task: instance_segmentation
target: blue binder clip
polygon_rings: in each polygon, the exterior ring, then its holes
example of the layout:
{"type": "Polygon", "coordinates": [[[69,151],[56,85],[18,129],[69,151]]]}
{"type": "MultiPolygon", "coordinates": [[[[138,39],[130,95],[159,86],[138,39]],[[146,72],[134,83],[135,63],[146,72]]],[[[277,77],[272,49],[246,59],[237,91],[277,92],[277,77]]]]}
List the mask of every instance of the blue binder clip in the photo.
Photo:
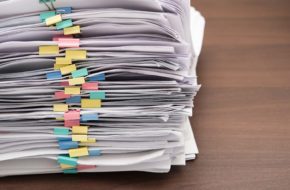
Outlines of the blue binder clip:
{"type": "Polygon", "coordinates": [[[81,116],[81,120],[84,122],[89,121],[98,121],[99,119],[98,114],[82,114],[81,116]]]}
{"type": "Polygon", "coordinates": [[[62,75],[60,71],[54,71],[56,72],[51,72],[46,74],[47,81],[48,80],[57,80],[62,79],[62,75]]]}
{"type": "Polygon", "coordinates": [[[70,7],[62,7],[60,8],[56,8],[56,13],[59,14],[68,14],[72,13],[72,8],[70,7]]]}
{"type": "Polygon", "coordinates": [[[89,77],[89,81],[91,82],[98,81],[105,81],[106,78],[104,72],[103,74],[95,75],[91,77],[89,77]]]}
{"type": "Polygon", "coordinates": [[[77,103],[81,103],[81,96],[73,96],[73,97],[66,99],[66,104],[72,104],[77,103]]]}
{"type": "Polygon", "coordinates": [[[78,142],[70,141],[59,141],[59,148],[62,150],[67,150],[75,148],[78,148],[79,145],[78,142]]]}

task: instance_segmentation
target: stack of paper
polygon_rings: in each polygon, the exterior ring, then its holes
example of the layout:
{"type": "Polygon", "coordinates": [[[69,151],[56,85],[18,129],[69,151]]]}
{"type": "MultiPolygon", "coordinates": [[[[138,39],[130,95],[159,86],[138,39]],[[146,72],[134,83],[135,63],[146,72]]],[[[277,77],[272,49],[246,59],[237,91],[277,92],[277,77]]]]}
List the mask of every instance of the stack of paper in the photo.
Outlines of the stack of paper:
{"type": "Polygon", "coordinates": [[[187,160],[194,159],[198,152],[188,117],[192,116],[193,100],[199,89],[195,70],[203,39],[204,19],[195,9],[190,8],[190,0],[94,0],[90,1],[76,0],[1,0],[0,5],[0,146],[0,176],[32,174],[127,171],[168,172],[173,165],[185,165],[187,160]]]}

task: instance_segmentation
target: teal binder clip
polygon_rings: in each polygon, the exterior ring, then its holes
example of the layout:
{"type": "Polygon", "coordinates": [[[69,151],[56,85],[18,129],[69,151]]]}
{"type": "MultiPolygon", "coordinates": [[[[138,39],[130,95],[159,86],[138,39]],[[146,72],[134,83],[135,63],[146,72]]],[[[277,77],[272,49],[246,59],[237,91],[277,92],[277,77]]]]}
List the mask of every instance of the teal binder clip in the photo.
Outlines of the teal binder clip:
{"type": "Polygon", "coordinates": [[[69,129],[67,128],[54,128],[54,134],[57,135],[69,135],[69,129]]]}
{"type": "Polygon", "coordinates": [[[39,3],[44,3],[55,2],[57,0],[39,0],[39,3]]]}
{"type": "Polygon", "coordinates": [[[63,173],[66,174],[76,174],[79,172],[75,169],[66,169],[68,170],[63,170],[63,173]]]}
{"type": "Polygon", "coordinates": [[[59,30],[73,26],[73,24],[72,19],[69,19],[65,20],[56,24],[56,29],[59,30]]]}
{"type": "Polygon", "coordinates": [[[77,163],[78,159],[76,158],[70,158],[69,156],[63,155],[59,155],[61,156],[58,156],[57,160],[59,164],[64,164],[72,166],[76,166],[79,164],[77,163]]]}
{"type": "Polygon", "coordinates": [[[56,12],[54,11],[46,11],[48,12],[43,12],[40,14],[40,18],[41,22],[43,22],[48,18],[52,17],[56,15],[56,12]]]}
{"type": "Polygon", "coordinates": [[[39,0],[40,5],[41,4],[43,4],[50,10],[55,10],[55,8],[53,4],[56,0],[39,0]],[[51,5],[51,7],[47,4],[48,3],[52,4],[51,5]]]}

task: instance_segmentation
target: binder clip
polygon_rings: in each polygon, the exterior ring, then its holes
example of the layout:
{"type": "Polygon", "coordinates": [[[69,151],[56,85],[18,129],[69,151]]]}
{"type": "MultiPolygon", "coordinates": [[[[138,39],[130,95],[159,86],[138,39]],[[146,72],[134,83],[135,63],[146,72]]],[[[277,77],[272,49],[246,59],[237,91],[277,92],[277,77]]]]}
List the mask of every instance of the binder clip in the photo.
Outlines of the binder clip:
{"type": "Polygon", "coordinates": [[[43,4],[51,11],[52,10],[56,10],[55,6],[54,6],[53,2],[57,1],[55,0],[39,0],[39,3],[43,4]],[[51,7],[47,4],[48,3],[50,3],[51,7]]]}

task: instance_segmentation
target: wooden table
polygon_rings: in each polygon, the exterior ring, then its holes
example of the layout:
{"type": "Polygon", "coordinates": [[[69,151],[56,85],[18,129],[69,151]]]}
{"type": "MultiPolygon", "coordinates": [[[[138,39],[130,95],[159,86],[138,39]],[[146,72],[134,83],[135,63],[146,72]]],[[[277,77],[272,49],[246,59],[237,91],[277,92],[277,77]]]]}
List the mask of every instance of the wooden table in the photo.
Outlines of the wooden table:
{"type": "Polygon", "coordinates": [[[198,73],[203,87],[195,102],[196,105],[192,122],[197,141],[200,149],[200,154],[196,161],[189,162],[187,167],[174,168],[170,174],[132,173],[108,173],[72,176],[50,175],[0,178],[0,189],[4,190],[23,189],[21,190],[76,189],[87,190],[98,189],[102,190],[109,189],[119,190],[152,189],[225,190],[273,190],[290,190],[290,0],[194,0],[193,4],[206,16],[207,23],[204,48],[199,63],[198,73]]]}

